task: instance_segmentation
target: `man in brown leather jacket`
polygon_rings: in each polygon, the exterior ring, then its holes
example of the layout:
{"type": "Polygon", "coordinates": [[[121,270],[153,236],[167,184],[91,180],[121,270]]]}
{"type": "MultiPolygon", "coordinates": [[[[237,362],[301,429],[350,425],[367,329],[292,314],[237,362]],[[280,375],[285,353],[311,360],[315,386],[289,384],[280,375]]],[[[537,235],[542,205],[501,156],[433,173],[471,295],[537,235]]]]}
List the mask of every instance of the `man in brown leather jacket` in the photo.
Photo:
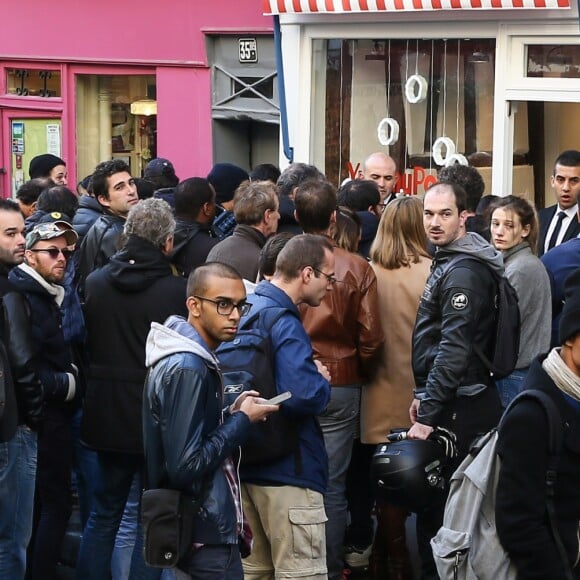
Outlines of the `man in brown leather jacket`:
{"type": "MultiPolygon", "coordinates": [[[[361,386],[366,383],[375,366],[375,360],[381,351],[383,336],[378,309],[376,277],[368,262],[360,256],[335,247],[335,283],[318,308],[300,306],[304,326],[311,339],[315,358],[327,367],[331,377],[331,399],[326,411],[319,419],[329,459],[329,481],[324,500],[328,519],[326,528],[327,560],[329,579],[341,578],[343,565],[343,543],[346,526],[347,502],[345,494],[346,473],[351,459],[352,445],[357,434],[361,386]]],[[[331,224],[335,221],[336,192],[328,182],[317,180],[306,182],[299,186],[295,198],[296,218],[306,233],[328,235],[331,224]]]]}

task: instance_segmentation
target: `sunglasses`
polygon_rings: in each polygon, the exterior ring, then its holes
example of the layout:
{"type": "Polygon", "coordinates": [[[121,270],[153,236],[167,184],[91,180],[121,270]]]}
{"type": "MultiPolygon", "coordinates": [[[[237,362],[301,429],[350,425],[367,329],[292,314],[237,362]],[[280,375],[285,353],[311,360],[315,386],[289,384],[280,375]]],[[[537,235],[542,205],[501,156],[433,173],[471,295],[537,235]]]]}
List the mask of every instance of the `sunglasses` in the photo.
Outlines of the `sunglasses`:
{"type": "Polygon", "coordinates": [[[37,252],[47,252],[52,259],[57,259],[60,253],[66,259],[64,260],[69,260],[73,253],[73,251],[68,249],[50,248],[44,248],[40,249],[31,249],[28,251],[37,252]]]}

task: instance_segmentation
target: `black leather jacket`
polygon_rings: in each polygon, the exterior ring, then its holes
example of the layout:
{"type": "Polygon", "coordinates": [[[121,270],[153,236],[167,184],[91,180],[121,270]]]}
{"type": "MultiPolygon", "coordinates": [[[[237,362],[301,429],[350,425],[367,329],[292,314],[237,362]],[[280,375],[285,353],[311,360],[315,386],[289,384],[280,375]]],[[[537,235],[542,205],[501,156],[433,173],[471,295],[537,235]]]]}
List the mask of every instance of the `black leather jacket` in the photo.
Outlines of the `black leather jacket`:
{"type": "Polygon", "coordinates": [[[436,427],[438,417],[447,402],[460,395],[477,394],[490,384],[489,372],[472,348],[473,343],[479,345],[483,353],[490,353],[495,327],[493,311],[497,288],[490,267],[503,274],[503,261],[500,254],[477,234],[469,234],[438,250],[432,265],[432,270],[421,298],[413,335],[413,350],[412,361],[416,386],[415,395],[421,402],[417,418],[420,423],[436,427]],[[474,259],[464,260],[448,269],[448,262],[459,253],[468,253],[474,259]]]}
{"type": "Polygon", "coordinates": [[[35,371],[33,362],[34,354],[30,316],[30,309],[24,296],[17,291],[8,280],[8,271],[4,266],[0,266],[0,295],[2,303],[0,326],[0,442],[6,442],[14,436],[18,425],[25,424],[34,429],[38,427],[42,413],[43,399],[42,387],[35,371]]]}
{"type": "Polygon", "coordinates": [[[215,356],[209,352],[198,333],[181,317],[171,317],[164,326],[153,322],[147,345],[147,364],[150,368],[145,385],[143,419],[144,442],[148,488],[166,487],[187,492],[202,500],[202,506],[194,521],[193,542],[207,544],[238,544],[236,509],[231,490],[222,466],[227,457],[231,456],[246,438],[251,423],[244,413],[239,412],[229,416],[222,422],[222,385],[215,356]]]}

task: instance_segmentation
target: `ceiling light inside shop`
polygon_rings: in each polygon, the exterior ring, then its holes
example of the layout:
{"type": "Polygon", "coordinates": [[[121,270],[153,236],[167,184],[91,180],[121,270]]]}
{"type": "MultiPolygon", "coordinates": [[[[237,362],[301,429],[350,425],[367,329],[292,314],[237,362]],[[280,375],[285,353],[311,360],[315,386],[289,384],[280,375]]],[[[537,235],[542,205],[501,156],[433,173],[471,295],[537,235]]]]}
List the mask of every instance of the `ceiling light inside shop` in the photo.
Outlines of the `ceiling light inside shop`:
{"type": "Polygon", "coordinates": [[[157,101],[152,99],[141,99],[136,101],[132,102],[130,108],[131,114],[136,115],[148,116],[157,115],[157,101]]]}

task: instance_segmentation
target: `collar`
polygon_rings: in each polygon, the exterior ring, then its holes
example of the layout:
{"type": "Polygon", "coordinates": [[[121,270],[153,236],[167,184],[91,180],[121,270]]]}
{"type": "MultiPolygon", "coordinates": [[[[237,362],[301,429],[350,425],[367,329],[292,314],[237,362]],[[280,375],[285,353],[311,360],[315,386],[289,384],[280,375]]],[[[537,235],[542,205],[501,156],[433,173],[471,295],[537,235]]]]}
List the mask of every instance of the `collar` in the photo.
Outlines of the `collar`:
{"type": "Polygon", "coordinates": [[[21,263],[18,267],[29,276],[33,279],[52,296],[59,307],[61,306],[65,295],[65,290],[63,286],[47,282],[45,279],[26,263],[21,263]]]}

